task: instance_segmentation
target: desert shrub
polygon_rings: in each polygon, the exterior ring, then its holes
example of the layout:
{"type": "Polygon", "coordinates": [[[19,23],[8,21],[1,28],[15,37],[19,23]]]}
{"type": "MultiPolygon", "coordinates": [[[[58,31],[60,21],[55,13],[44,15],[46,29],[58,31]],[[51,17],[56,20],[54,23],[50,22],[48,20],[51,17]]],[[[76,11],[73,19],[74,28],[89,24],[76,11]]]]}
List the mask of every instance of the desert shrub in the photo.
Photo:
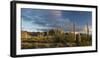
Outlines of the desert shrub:
{"type": "Polygon", "coordinates": [[[87,36],[86,33],[85,35],[81,35],[81,46],[88,46],[92,45],[92,36],[90,35],[87,36]]]}
{"type": "Polygon", "coordinates": [[[35,48],[35,45],[30,43],[25,43],[21,45],[21,48],[24,49],[30,49],[35,48]]]}
{"type": "Polygon", "coordinates": [[[66,46],[67,44],[67,36],[62,30],[56,29],[58,30],[53,30],[49,31],[50,35],[52,35],[51,41],[52,40],[54,44],[50,46],[54,47],[56,46],[56,47],[61,45],[62,44],[62,45],[66,46]],[[61,44],[57,44],[60,43],[61,43],[61,44]]]}

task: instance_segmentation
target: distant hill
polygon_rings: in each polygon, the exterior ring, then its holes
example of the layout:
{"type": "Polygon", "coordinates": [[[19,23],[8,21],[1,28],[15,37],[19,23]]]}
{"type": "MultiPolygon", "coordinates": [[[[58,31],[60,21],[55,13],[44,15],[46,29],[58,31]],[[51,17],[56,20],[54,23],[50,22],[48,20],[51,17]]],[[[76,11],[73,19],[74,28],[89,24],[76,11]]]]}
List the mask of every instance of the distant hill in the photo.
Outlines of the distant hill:
{"type": "Polygon", "coordinates": [[[40,36],[38,35],[46,36],[47,32],[31,32],[25,31],[21,31],[21,38],[25,39],[32,38],[32,36],[40,36]]]}
{"type": "Polygon", "coordinates": [[[23,38],[23,40],[33,37],[29,34],[31,33],[26,31],[21,31],[21,38],[23,38]]]}

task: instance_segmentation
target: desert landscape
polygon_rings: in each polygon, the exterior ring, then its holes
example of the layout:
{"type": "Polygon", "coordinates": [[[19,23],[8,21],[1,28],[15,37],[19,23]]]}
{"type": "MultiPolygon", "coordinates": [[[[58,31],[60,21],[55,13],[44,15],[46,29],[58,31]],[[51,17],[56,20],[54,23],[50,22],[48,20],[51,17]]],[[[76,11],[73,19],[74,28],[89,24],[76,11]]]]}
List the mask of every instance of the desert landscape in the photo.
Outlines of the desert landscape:
{"type": "Polygon", "coordinates": [[[79,47],[92,46],[92,12],[88,11],[79,11],[63,10],[55,10],[39,9],[23,8],[21,10],[21,49],[30,49],[47,48],[51,48],[68,47],[79,47]]]}
{"type": "Polygon", "coordinates": [[[93,35],[79,33],[71,32],[64,32],[63,30],[57,29],[52,29],[47,32],[32,32],[22,31],[21,38],[22,45],[21,43],[22,49],[26,49],[41,48],[50,48],[65,47],[72,47],[87,46],[91,46],[92,44],[92,37],[91,36],[93,35]]]}

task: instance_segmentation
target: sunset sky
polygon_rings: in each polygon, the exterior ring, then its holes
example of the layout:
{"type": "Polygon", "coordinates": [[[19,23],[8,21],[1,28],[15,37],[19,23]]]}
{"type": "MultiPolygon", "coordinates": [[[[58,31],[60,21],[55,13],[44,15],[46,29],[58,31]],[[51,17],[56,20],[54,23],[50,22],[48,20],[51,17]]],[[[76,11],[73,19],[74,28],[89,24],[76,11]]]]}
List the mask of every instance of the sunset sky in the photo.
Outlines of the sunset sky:
{"type": "Polygon", "coordinates": [[[77,11],[63,10],[53,10],[39,9],[25,8],[21,8],[21,24],[22,30],[27,31],[33,32],[44,31],[55,28],[61,28],[65,31],[70,31],[70,29],[74,22],[76,27],[77,27],[77,31],[80,31],[85,28],[83,27],[88,23],[90,29],[91,29],[92,23],[92,12],[86,11],[77,11]]]}

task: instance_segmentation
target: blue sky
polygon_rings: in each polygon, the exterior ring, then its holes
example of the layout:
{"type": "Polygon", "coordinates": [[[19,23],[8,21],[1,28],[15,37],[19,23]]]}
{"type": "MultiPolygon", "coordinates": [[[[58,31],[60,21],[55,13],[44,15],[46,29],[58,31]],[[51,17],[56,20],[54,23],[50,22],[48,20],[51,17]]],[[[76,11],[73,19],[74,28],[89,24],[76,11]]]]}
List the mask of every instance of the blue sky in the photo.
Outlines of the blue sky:
{"type": "Polygon", "coordinates": [[[35,32],[44,31],[55,28],[61,28],[65,31],[70,31],[70,29],[74,22],[77,28],[77,30],[82,30],[87,23],[88,23],[89,26],[92,26],[92,12],[86,11],[77,11],[63,10],[53,10],[39,9],[24,8],[21,8],[21,24],[22,30],[26,31],[35,32]]]}

